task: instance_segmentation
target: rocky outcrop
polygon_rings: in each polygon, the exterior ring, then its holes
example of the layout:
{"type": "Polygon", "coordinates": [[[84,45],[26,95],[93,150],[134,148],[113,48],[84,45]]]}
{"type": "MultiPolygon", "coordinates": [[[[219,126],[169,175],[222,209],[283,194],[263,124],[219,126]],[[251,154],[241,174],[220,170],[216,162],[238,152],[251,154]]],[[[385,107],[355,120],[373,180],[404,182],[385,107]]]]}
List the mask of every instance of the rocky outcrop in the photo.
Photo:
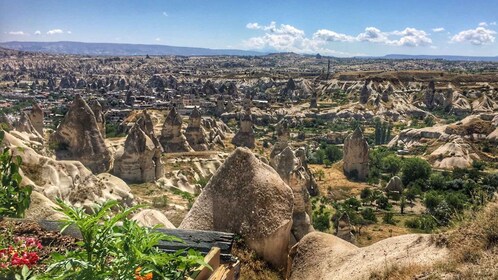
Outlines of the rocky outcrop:
{"type": "Polygon", "coordinates": [[[28,115],[29,118],[33,126],[38,133],[38,134],[42,136],[44,135],[43,131],[44,125],[44,113],[43,111],[37,103],[34,103],[31,110],[28,115]]]}
{"type": "Polygon", "coordinates": [[[88,104],[89,106],[92,110],[95,116],[96,121],[98,126],[98,128],[103,137],[105,137],[105,115],[103,111],[103,107],[101,105],[96,99],[91,99],[88,104]]]}
{"type": "Polygon", "coordinates": [[[56,147],[55,151],[57,159],[62,160],[75,160],[79,161],[93,172],[98,173],[105,172],[111,168],[112,156],[105,144],[93,111],[81,97],[77,94],[65,117],[58,127],[56,132],[51,136],[51,143],[56,147]]]}
{"type": "Polygon", "coordinates": [[[369,170],[369,149],[368,144],[361,130],[358,126],[354,132],[345,139],[344,146],[344,164],[343,166],[345,175],[351,178],[363,181],[367,178],[369,170]]]}
{"type": "Polygon", "coordinates": [[[6,115],[2,112],[0,112],[0,127],[4,129],[10,130],[14,128],[13,127],[12,120],[6,115]]]}
{"type": "Polygon", "coordinates": [[[265,260],[277,267],[282,268],[286,265],[289,241],[292,226],[293,200],[292,190],[288,186],[273,169],[256,158],[249,149],[237,148],[225,161],[208,183],[181,224],[179,228],[202,230],[213,230],[237,233],[245,240],[246,244],[265,260]]]}
{"type": "Polygon", "coordinates": [[[370,80],[366,80],[361,90],[359,100],[360,104],[366,104],[368,101],[372,93],[371,91],[372,91],[369,85],[370,80]]]}
{"type": "Polygon", "coordinates": [[[293,192],[294,196],[294,203],[293,220],[291,244],[293,244],[301,239],[306,234],[314,230],[310,220],[311,208],[310,196],[308,190],[312,183],[312,179],[313,175],[304,167],[301,158],[297,157],[288,145],[284,150],[278,153],[271,153],[275,155],[270,158],[270,164],[277,172],[284,181],[289,185],[293,192]]]}
{"type": "Polygon", "coordinates": [[[113,174],[126,181],[136,183],[152,182],[160,178],[164,175],[164,167],[161,158],[161,147],[152,138],[143,129],[145,126],[145,121],[140,118],[130,131],[126,139],[123,149],[117,152],[114,167],[113,174]]]}
{"type": "Polygon", "coordinates": [[[425,106],[429,109],[432,109],[434,105],[435,91],[435,85],[434,81],[431,81],[428,86],[424,94],[424,102],[425,106]]]}
{"type": "Polygon", "coordinates": [[[208,150],[208,139],[205,131],[201,124],[202,118],[201,113],[196,106],[190,115],[189,124],[185,132],[186,139],[191,147],[196,151],[203,151],[208,150]]]}
{"type": "Polygon", "coordinates": [[[172,108],[169,113],[164,122],[159,140],[163,148],[164,152],[168,153],[185,152],[189,152],[193,151],[193,150],[188,143],[186,138],[181,129],[182,127],[182,119],[180,115],[175,108],[172,108]]]}
{"type": "Polygon", "coordinates": [[[22,159],[21,171],[22,179],[22,185],[31,185],[34,187],[31,199],[31,204],[25,216],[30,219],[56,219],[61,216],[53,209],[55,198],[60,198],[76,206],[81,206],[89,210],[96,203],[101,203],[108,200],[118,200],[122,205],[131,206],[134,202],[133,196],[125,182],[118,178],[107,173],[102,173],[96,176],[79,161],[74,161],[56,160],[41,155],[32,148],[33,143],[16,137],[14,134],[6,133],[3,146],[10,148],[14,155],[19,155],[22,159]]]}
{"type": "Polygon", "coordinates": [[[255,148],[255,137],[253,129],[253,123],[252,116],[250,110],[246,110],[246,111],[240,118],[240,126],[239,130],[236,134],[232,140],[232,144],[233,144],[237,147],[246,147],[251,149],[255,148]]]}
{"type": "Polygon", "coordinates": [[[386,267],[391,267],[395,266],[401,268],[414,265],[427,266],[443,260],[448,257],[449,251],[446,247],[437,245],[433,237],[429,235],[411,234],[388,238],[369,246],[360,248],[333,235],[319,232],[314,232],[307,235],[295,246],[290,250],[290,262],[287,279],[293,280],[310,279],[370,279],[372,272],[382,271],[386,267]]]}
{"type": "Polygon", "coordinates": [[[26,112],[22,111],[19,118],[14,124],[14,128],[18,131],[27,133],[30,140],[42,143],[44,142],[44,138],[40,135],[31,122],[29,116],[26,112]]]}

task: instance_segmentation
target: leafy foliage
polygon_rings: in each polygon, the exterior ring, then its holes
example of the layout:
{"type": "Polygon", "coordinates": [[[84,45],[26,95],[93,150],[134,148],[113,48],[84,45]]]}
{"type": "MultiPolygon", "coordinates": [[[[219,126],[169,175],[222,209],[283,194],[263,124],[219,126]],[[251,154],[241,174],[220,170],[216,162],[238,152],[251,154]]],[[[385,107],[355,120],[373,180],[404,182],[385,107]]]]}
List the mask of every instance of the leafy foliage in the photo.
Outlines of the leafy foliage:
{"type": "Polygon", "coordinates": [[[74,226],[81,232],[82,241],[78,244],[82,246],[82,250],[68,252],[64,255],[55,253],[52,257],[54,262],[47,269],[47,277],[58,279],[74,279],[78,280],[95,279],[135,279],[138,270],[139,275],[146,275],[152,273],[154,279],[184,279],[192,273],[194,268],[200,265],[205,265],[202,255],[192,250],[180,250],[173,254],[161,252],[156,246],[161,240],[182,242],[177,238],[140,226],[134,221],[127,219],[130,214],[142,206],[137,206],[125,209],[119,206],[117,201],[108,201],[100,205],[94,206],[92,214],[87,214],[83,208],[73,207],[58,199],[56,204],[60,207],[56,209],[67,217],[62,221],[64,225],[62,231],[66,230],[70,226],[74,226]],[[116,214],[112,215],[112,209],[118,209],[116,214]]]}
{"type": "MultiPolygon", "coordinates": [[[[12,155],[9,148],[4,148],[0,155],[0,217],[3,216],[19,218],[23,217],[30,204],[30,198],[32,191],[32,186],[21,186],[21,182],[22,178],[19,172],[19,168],[22,162],[21,157],[12,155]]],[[[0,143],[3,141],[5,132],[0,130],[0,143]]]]}

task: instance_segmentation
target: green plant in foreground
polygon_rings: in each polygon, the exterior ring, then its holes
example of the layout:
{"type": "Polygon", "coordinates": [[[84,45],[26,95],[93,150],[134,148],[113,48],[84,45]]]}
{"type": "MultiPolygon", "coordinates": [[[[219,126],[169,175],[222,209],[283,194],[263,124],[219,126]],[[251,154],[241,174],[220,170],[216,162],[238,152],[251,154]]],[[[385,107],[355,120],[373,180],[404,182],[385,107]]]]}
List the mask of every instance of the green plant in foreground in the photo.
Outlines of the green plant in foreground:
{"type": "MultiPolygon", "coordinates": [[[[12,155],[9,148],[5,148],[0,153],[0,217],[3,216],[19,218],[23,218],[26,210],[30,204],[30,198],[32,191],[32,186],[21,186],[21,182],[22,178],[19,172],[19,168],[22,162],[21,157],[12,155]]],[[[0,130],[0,143],[2,143],[5,135],[4,131],[0,130]]]]}
{"type": "Polygon", "coordinates": [[[119,206],[117,201],[108,201],[93,208],[93,213],[88,215],[83,208],[72,207],[58,198],[57,202],[58,210],[67,217],[63,220],[63,232],[70,226],[74,226],[81,232],[82,241],[78,243],[83,249],[67,252],[63,255],[55,253],[52,257],[53,263],[49,265],[46,275],[47,279],[62,279],[91,280],[110,279],[114,280],[143,279],[139,276],[152,273],[152,279],[184,279],[191,274],[198,265],[207,265],[200,254],[192,250],[181,250],[171,254],[160,251],[156,246],[161,241],[181,241],[180,239],[140,226],[135,222],[127,218],[130,214],[142,206],[137,206],[125,209],[119,206]],[[112,209],[119,209],[113,216],[112,209]]]}

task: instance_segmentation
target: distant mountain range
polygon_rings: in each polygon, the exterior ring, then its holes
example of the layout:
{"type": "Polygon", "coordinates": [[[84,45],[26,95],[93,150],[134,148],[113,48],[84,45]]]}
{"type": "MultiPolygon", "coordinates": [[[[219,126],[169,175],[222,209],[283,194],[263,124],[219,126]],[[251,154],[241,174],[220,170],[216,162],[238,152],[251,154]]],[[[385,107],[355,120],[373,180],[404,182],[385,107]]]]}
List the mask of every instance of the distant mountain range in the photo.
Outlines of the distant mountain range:
{"type": "MultiPolygon", "coordinates": [[[[66,41],[54,42],[25,42],[13,41],[11,42],[0,42],[0,47],[16,50],[23,51],[59,54],[86,55],[97,56],[124,56],[147,55],[166,55],[189,56],[217,56],[221,55],[242,56],[257,56],[266,55],[269,53],[232,49],[216,49],[159,45],[137,44],[107,43],[90,43],[66,41]]],[[[441,55],[414,55],[390,54],[383,56],[375,56],[354,57],[360,59],[421,59],[434,60],[438,59],[450,61],[475,61],[498,62],[498,56],[492,57],[463,56],[441,55]]],[[[273,55],[279,55],[284,53],[270,54],[273,55]]]]}
{"type": "Polygon", "coordinates": [[[216,49],[172,46],[162,45],[132,44],[110,43],[91,43],[64,41],[56,42],[25,42],[14,41],[10,42],[0,42],[0,47],[22,51],[37,52],[57,54],[61,54],[103,56],[124,56],[147,55],[166,55],[189,56],[215,56],[222,55],[247,56],[264,55],[265,53],[250,51],[231,49],[216,49]]]}
{"type": "Polygon", "coordinates": [[[458,61],[477,61],[494,62],[498,62],[498,56],[483,57],[475,56],[465,56],[443,55],[412,55],[394,54],[391,54],[380,57],[356,57],[358,58],[381,59],[400,59],[411,60],[415,59],[432,60],[437,60],[458,61]]]}

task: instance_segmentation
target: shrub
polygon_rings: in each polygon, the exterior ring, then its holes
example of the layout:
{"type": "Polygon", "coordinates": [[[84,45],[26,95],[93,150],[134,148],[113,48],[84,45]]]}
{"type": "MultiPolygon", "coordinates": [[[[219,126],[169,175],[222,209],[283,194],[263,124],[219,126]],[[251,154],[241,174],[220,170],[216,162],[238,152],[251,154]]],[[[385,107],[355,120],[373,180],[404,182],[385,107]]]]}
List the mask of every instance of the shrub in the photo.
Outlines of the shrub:
{"type": "MultiPolygon", "coordinates": [[[[9,148],[5,148],[0,154],[0,217],[3,216],[19,218],[25,217],[24,216],[25,211],[29,208],[30,202],[30,198],[32,191],[32,186],[21,186],[21,182],[22,178],[19,172],[19,168],[22,162],[21,158],[18,156],[14,157],[11,153],[9,148]]],[[[0,130],[0,143],[3,142],[5,132],[0,130]]]]}
{"type": "Polygon", "coordinates": [[[377,207],[381,209],[386,210],[390,209],[392,206],[389,202],[387,197],[383,195],[380,195],[376,200],[377,207]]]}
{"type": "Polygon", "coordinates": [[[375,223],[377,222],[377,218],[372,208],[366,208],[362,210],[361,215],[363,218],[364,219],[375,223]]]}
{"type": "Polygon", "coordinates": [[[396,223],[396,221],[394,219],[394,214],[389,212],[387,213],[385,213],[383,217],[383,223],[388,224],[395,225],[396,223]]]}
{"type": "Polygon", "coordinates": [[[403,161],[398,156],[391,154],[381,159],[381,163],[383,170],[384,171],[389,173],[393,176],[397,174],[401,169],[403,161]]]}

